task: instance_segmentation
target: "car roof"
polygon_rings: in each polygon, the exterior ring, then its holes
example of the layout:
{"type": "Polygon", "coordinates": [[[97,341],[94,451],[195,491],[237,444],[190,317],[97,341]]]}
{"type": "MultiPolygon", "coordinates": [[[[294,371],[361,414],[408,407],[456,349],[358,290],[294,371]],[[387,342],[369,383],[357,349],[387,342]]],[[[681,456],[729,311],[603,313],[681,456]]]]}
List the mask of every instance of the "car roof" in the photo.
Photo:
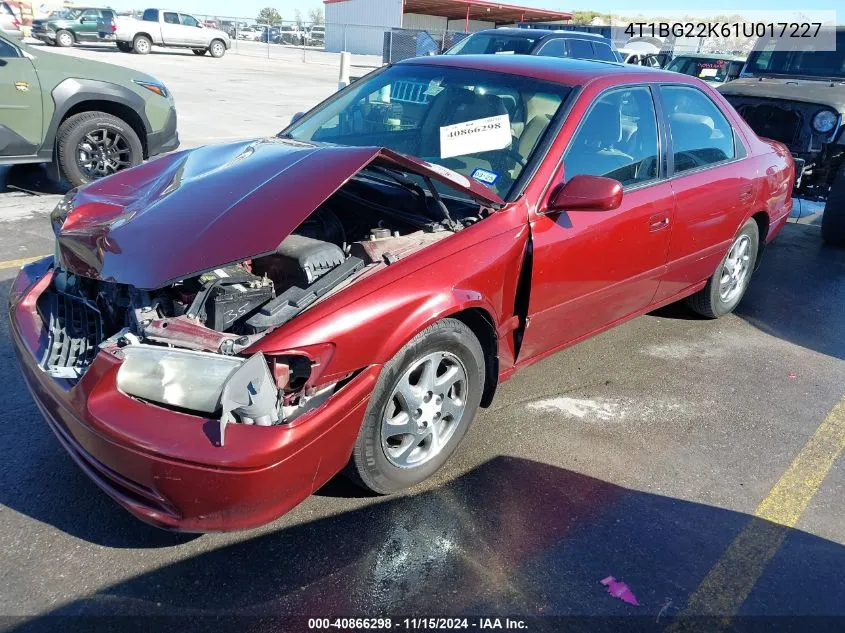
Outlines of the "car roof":
{"type": "Polygon", "coordinates": [[[480,33],[491,34],[504,34],[504,35],[538,39],[553,36],[557,37],[596,40],[610,43],[609,39],[599,34],[582,31],[524,28],[504,27],[506,28],[486,29],[472,34],[480,33]]]}
{"type": "Polygon", "coordinates": [[[397,65],[405,64],[462,68],[473,70],[482,70],[530,77],[572,86],[583,85],[603,76],[617,76],[621,78],[631,78],[635,81],[666,81],[679,82],[678,77],[687,77],[678,73],[623,63],[527,55],[481,55],[443,55],[413,58],[398,62],[397,65]]]}
{"type": "Polygon", "coordinates": [[[736,55],[715,53],[682,53],[677,55],[676,55],[674,59],[684,58],[705,59],[715,59],[731,61],[746,61],[745,57],[736,55]]]}

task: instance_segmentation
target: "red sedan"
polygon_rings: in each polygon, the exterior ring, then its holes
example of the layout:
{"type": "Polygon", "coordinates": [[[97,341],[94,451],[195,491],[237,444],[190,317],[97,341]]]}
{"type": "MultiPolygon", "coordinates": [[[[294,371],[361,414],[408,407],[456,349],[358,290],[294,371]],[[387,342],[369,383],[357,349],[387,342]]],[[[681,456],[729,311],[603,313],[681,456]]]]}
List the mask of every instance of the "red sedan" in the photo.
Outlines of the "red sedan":
{"type": "Polygon", "coordinates": [[[489,405],[499,384],[522,366],[657,307],[683,299],[705,317],[722,317],[739,303],[765,245],[774,238],[789,216],[794,175],[791,155],[781,144],[759,139],[720,95],[696,78],[638,67],[527,56],[452,56],[410,60],[369,74],[299,118],[277,137],[177,152],[69,193],[51,216],[56,238],[55,256],[24,267],[10,291],[11,330],[25,379],[51,428],[82,469],[107,493],[139,518],[162,527],[191,531],[243,529],[270,521],[297,504],[342,470],[377,494],[410,487],[434,473],[454,452],[480,407],[489,405]]]}

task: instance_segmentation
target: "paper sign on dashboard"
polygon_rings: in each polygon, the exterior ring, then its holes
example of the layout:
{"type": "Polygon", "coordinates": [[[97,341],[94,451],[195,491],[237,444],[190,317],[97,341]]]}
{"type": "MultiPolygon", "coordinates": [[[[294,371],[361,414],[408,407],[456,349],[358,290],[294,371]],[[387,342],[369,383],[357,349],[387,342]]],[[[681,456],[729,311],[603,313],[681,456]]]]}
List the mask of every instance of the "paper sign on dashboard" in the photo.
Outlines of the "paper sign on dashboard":
{"type": "Polygon", "coordinates": [[[509,118],[508,114],[504,114],[440,127],[440,157],[445,158],[502,149],[508,146],[512,141],[509,118]]]}

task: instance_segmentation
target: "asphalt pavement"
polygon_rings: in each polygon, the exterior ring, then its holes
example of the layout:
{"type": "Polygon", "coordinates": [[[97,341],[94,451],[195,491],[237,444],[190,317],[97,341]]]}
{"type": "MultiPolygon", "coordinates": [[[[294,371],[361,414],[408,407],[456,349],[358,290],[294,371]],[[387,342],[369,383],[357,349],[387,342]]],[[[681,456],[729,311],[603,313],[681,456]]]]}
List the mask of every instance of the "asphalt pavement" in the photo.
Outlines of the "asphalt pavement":
{"type": "MultiPolygon", "coordinates": [[[[652,631],[677,614],[845,616],[845,524],[843,520],[845,409],[840,405],[845,389],[845,252],[823,247],[815,224],[789,224],[768,249],[736,314],[712,322],[679,305],[636,319],[523,370],[501,387],[491,408],[481,412],[457,453],[435,477],[407,493],[389,498],[369,496],[339,477],[278,521],[250,532],[185,536],[158,530],[135,520],[96,488],[66,455],[30,400],[9,346],[5,309],[0,322],[0,365],[2,372],[0,426],[0,614],[30,618],[0,620],[0,629],[75,630],[60,615],[273,615],[640,615],[652,631]],[[611,597],[600,581],[610,576],[627,583],[639,606],[611,597]]],[[[59,195],[30,195],[8,189],[0,195],[0,296],[4,305],[17,260],[51,251],[48,214],[59,195]]],[[[222,124],[211,116],[201,126],[189,107],[185,135],[202,143],[216,135],[200,132],[222,124]]],[[[36,167],[6,172],[8,183],[40,183],[36,167]]],[[[192,103],[185,87],[164,77],[181,102],[192,103]]],[[[249,106],[224,100],[221,109],[230,117],[249,106]]],[[[259,619],[243,621],[242,630],[271,630],[259,619]]],[[[190,90],[213,89],[211,75],[190,90]]],[[[195,57],[191,68],[221,61],[195,57]]],[[[147,65],[147,58],[123,57],[147,65]]]]}

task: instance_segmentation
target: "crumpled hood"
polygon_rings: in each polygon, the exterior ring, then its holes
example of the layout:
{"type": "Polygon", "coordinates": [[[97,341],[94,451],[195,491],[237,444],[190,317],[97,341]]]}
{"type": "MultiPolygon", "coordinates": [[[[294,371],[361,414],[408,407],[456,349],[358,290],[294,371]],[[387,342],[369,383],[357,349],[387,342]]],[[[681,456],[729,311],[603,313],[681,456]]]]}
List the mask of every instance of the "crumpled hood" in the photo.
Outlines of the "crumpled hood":
{"type": "Polygon", "coordinates": [[[143,289],[155,289],[219,266],[275,252],[283,239],[350,178],[373,161],[399,166],[432,177],[487,204],[500,205],[505,203],[488,188],[457,173],[382,148],[318,146],[285,139],[274,138],[210,146],[171,154],[86,186],[73,197],[72,208],[57,235],[57,249],[65,268],[82,276],[128,284],[143,289]]]}
{"type": "Polygon", "coordinates": [[[828,79],[822,79],[767,77],[744,77],[719,86],[717,90],[725,96],[750,97],[764,98],[817,104],[831,107],[840,112],[845,112],[845,86],[840,79],[833,82],[828,79]]]}

